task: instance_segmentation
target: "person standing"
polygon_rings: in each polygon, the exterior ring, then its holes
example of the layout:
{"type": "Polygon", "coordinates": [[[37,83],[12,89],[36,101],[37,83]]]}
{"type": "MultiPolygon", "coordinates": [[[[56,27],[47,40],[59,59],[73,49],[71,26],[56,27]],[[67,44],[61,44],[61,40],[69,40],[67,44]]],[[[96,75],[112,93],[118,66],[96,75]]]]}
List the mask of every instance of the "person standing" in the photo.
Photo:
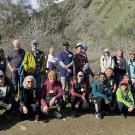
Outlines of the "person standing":
{"type": "Polygon", "coordinates": [[[81,71],[84,73],[84,80],[86,83],[87,88],[85,89],[87,89],[86,92],[88,96],[90,93],[90,82],[89,77],[90,75],[93,76],[95,75],[93,73],[88,62],[88,58],[87,57],[86,52],[83,51],[83,48],[82,43],[78,43],[75,47],[76,51],[75,56],[75,73],[77,77],[78,72],[81,71]]]}
{"type": "MultiPolygon", "coordinates": [[[[63,92],[65,93],[65,89],[66,89],[66,84],[68,84],[68,93],[69,91],[70,82],[73,78],[74,73],[73,72],[74,58],[74,54],[70,51],[69,50],[69,43],[67,42],[65,43],[63,43],[63,48],[58,54],[58,60],[60,65],[60,69],[59,72],[61,80],[63,92]]],[[[64,94],[63,98],[65,102],[66,98],[65,100],[65,94],[64,94]]]]}
{"type": "Polygon", "coordinates": [[[26,75],[32,75],[34,76],[36,80],[37,87],[40,91],[41,88],[42,80],[43,76],[45,76],[45,70],[46,64],[45,57],[44,53],[40,50],[38,48],[39,42],[36,40],[32,40],[31,43],[31,52],[26,52],[26,54],[24,58],[23,64],[26,75]]]}
{"type": "Polygon", "coordinates": [[[19,86],[18,88],[18,84],[20,84],[20,79],[19,70],[22,64],[25,54],[25,50],[21,48],[20,43],[21,42],[17,39],[16,39],[14,40],[13,41],[13,48],[11,52],[9,54],[7,58],[7,64],[11,72],[12,76],[12,77],[11,79],[13,84],[15,88],[16,94],[17,94],[19,86]]]}
{"type": "Polygon", "coordinates": [[[111,55],[109,49],[104,49],[103,55],[101,56],[100,60],[100,64],[101,72],[106,72],[107,68],[111,67],[113,70],[115,65],[114,60],[111,55]]]}
{"type": "Polygon", "coordinates": [[[51,47],[49,51],[49,53],[47,59],[47,68],[49,71],[53,70],[57,70],[58,64],[58,60],[55,56],[54,54],[55,52],[55,48],[53,47],[51,47]]]}
{"type": "Polygon", "coordinates": [[[116,78],[117,82],[117,86],[119,84],[123,77],[126,73],[126,69],[127,65],[126,61],[123,55],[123,50],[118,50],[116,56],[113,57],[115,64],[114,70],[114,74],[116,78]]]}
{"type": "Polygon", "coordinates": [[[6,59],[4,54],[4,50],[1,48],[0,49],[0,71],[1,69],[4,73],[5,75],[6,71],[6,59]]]}

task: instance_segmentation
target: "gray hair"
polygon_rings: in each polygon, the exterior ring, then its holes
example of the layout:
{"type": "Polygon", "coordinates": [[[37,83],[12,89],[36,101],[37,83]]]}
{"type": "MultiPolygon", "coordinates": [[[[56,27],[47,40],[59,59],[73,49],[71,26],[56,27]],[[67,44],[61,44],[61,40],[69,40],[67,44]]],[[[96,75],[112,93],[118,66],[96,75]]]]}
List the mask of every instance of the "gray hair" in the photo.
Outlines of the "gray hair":
{"type": "Polygon", "coordinates": [[[34,76],[31,75],[32,76],[28,75],[30,76],[27,76],[24,78],[23,85],[24,88],[27,88],[27,80],[30,79],[33,81],[33,88],[36,88],[36,81],[34,77],[34,76]]]}

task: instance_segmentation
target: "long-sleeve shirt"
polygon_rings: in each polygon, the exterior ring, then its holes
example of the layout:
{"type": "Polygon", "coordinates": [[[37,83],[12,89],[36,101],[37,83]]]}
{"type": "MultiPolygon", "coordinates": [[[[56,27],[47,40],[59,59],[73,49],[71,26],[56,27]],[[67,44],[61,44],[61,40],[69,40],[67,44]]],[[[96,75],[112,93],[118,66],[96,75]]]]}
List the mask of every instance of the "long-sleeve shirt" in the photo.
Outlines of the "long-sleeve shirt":
{"type": "Polygon", "coordinates": [[[85,98],[86,94],[86,83],[82,82],[83,83],[79,84],[76,82],[76,83],[73,81],[71,81],[70,88],[70,92],[72,96],[76,96],[80,98],[82,98],[83,95],[85,98]]]}
{"type": "Polygon", "coordinates": [[[51,97],[55,97],[57,99],[63,96],[62,87],[62,85],[60,81],[55,81],[53,85],[48,81],[47,81],[43,84],[42,88],[41,99],[41,106],[46,106],[48,103],[46,99],[47,96],[51,97]]]}
{"type": "Polygon", "coordinates": [[[39,95],[38,90],[34,88],[32,89],[28,89],[22,88],[20,92],[21,92],[20,97],[20,105],[21,107],[25,106],[29,106],[33,104],[36,105],[37,108],[39,105],[39,95]]]}
{"type": "Polygon", "coordinates": [[[92,85],[92,90],[93,96],[105,99],[112,100],[112,91],[111,87],[107,81],[104,83],[100,83],[99,81],[95,81],[92,85]]]}
{"type": "Polygon", "coordinates": [[[69,76],[73,76],[73,71],[74,57],[73,53],[69,51],[61,50],[58,54],[58,60],[60,64],[60,69],[59,73],[60,71],[60,76],[69,77],[69,76]],[[72,72],[70,74],[67,69],[64,68],[64,65],[68,65],[69,69],[71,69],[72,72]]]}
{"type": "Polygon", "coordinates": [[[127,70],[128,74],[131,78],[135,79],[135,59],[134,61],[128,60],[127,65],[127,70]]]}
{"type": "Polygon", "coordinates": [[[128,88],[124,91],[123,92],[120,86],[117,90],[116,94],[117,102],[121,102],[127,106],[128,107],[132,106],[130,105],[134,106],[134,100],[130,89],[128,88]]]}
{"type": "Polygon", "coordinates": [[[107,68],[111,67],[112,68],[114,69],[115,64],[113,58],[111,56],[105,57],[104,55],[102,56],[101,56],[100,60],[100,64],[101,72],[105,72],[107,68]]]}
{"type": "Polygon", "coordinates": [[[3,86],[0,86],[0,102],[8,104],[12,104],[13,101],[15,97],[15,89],[12,83],[7,79],[6,78],[5,83],[3,86]]]}
{"type": "Polygon", "coordinates": [[[75,71],[76,75],[79,71],[83,71],[84,66],[87,62],[88,64],[88,59],[86,54],[84,53],[76,53],[75,56],[75,71]]]}

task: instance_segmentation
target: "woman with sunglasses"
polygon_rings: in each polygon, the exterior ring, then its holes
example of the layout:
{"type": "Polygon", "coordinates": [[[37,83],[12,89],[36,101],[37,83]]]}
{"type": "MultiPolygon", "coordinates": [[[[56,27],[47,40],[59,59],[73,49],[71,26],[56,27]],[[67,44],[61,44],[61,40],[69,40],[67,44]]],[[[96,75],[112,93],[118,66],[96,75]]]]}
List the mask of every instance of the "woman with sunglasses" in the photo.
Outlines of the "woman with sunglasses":
{"type": "Polygon", "coordinates": [[[133,96],[129,87],[128,86],[128,81],[126,80],[122,80],[120,83],[120,85],[118,89],[117,88],[116,96],[118,107],[120,111],[121,115],[122,118],[126,118],[127,112],[133,112],[134,108],[134,101],[133,96]]]}
{"type": "Polygon", "coordinates": [[[23,84],[23,86],[20,92],[21,92],[20,95],[20,109],[19,107],[21,114],[22,112],[23,116],[29,116],[33,113],[35,117],[35,121],[37,121],[39,118],[39,95],[38,91],[36,87],[36,81],[34,77],[32,76],[29,76],[25,77],[23,84]]]}
{"type": "Polygon", "coordinates": [[[86,106],[87,108],[88,104],[86,98],[86,83],[84,81],[84,74],[81,70],[80,72],[78,72],[76,80],[72,81],[71,82],[70,89],[71,99],[70,99],[73,111],[74,111],[74,115],[72,116],[77,117],[79,107],[80,107],[81,104],[83,106],[81,107],[86,106]]]}

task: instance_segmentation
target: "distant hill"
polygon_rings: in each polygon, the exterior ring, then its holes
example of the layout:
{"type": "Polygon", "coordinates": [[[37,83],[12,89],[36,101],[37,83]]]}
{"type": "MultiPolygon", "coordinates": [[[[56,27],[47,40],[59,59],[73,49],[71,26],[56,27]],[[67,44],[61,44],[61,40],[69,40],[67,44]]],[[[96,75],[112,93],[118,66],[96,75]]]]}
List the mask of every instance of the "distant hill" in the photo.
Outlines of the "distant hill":
{"type": "MultiPolygon", "coordinates": [[[[28,46],[33,38],[39,39],[41,46],[40,46],[46,53],[49,49],[45,50],[50,46],[57,46],[57,49],[61,47],[61,44],[65,41],[69,41],[72,47],[78,42],[83,42],[87,41],[92,49],[101,49],[108,46],[113,49],[121,48],[124,49],[129,49],[127,50],[133,49],[134,44],[135,30],[135,0],[64,0],[64,2],[54,5],[44,10],[34,14],[26,20],[24,24],[18,25],[16,35],[21,40],[26,49],[30,48],[28,46]]],[[[7,44],[6,48],[11,45],[12,38],[6,37],[9,39],[7,40],[4,39],[4,44],[7,44]]]]}

